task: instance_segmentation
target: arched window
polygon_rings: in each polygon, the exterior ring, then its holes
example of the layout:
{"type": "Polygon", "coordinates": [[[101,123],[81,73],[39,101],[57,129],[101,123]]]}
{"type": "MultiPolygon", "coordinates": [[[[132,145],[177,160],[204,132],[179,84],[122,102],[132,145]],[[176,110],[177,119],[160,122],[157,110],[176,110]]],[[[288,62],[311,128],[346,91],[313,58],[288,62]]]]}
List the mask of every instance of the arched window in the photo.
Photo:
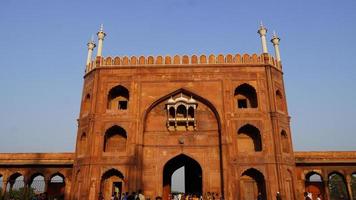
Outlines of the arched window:
{"type": "Polygon", "coordinates": [[[49,181],[48,184],[48,195],[49,199],[62,199],[64,198],[65,190],[65,178],[62,173],[57,172],[51,176],[49,181]]]}
{"type": "Polygon", "coordinates": [[[87,150],[87,137],[86,132],[83,132],[80,137],[79,143],[78,152],[80,156],[84,155],[87,150]]]}
{"type": "Polygon", "coordinates": [[[284,99],[282,94],[279,89],[278,91],[277,89],[276,94],[276,98],[277,110],[284,112],[285,110],[284,99]]]}
{"type": "Polygon", "coordinates": [[[325,189],[323,179],[321,175],[318,173],[313,171],[308,173],[305,176],[305,191],[309,193],[312,193],[313,199],[316,199],[320,194],[320,196],[323,200],[325,195],[324,187],[325,189]]]}
{"type": "Polygon", "coordinates": [[[169,118],[175,118],[175,111],[174,107],[170,107],[169,110],[169,118]]]}
{"type": "Polygon", "coordinates": [[[193,107],[189,107],[188,110],[188,117],[190,118],[194,118],[194,112],[195,112],[193,107]]]}
{"type": "Polygon", "coordinates": [[[126,131],[121,127],[115,125],[107,130],[105,134],[104,143],[104,152],[121,152],[126,150],[126,146],[127,136],[126,131]]]}
{"type": "Polygon", "coordinates": [[[187,116],[187,110],[185,106],[184,105],[180,105],[177,107],[176,116],[178,118],[186,118],[187,116]]]}
{"type": "Polygon", "coordinates": [[[251,125],[247,124],[239,129],[238,132],[238,151],[241,152],[257,152],[262,151],[262,144],[260,132],[257,128],[251,125]]]}
{"type": "Polygon", "coordinates": [[[36,173],[31,176],[30,183],[30,187],[33,191],[33,192],[37,194],[37,193],[41,193],[45,192],[45,178],[42,174],[36,173]]]}
{"type": "Polygon", "coordinates": [[[129,91],[124,87],[120,85],[113,88],[109,91],[108,98],[108,103],[107,108],[113,110],[126,110],[128,107],[129,95],[129,91]]]}
{"type": "Polygon", "coordinates": [[[243,108],[256,108],[258,107],[257,94],[255,88],[254,88],[248,84],[247,85],[246,83],[239,86],[235,89],[235,91],[234,95],[237,103],[237,107],[242,109],[243,108]]]}
{"type": "Polygon", "coordinates": [[[329,174],[329,186],[330,200],[337,200],[344,199],[348,200],[349,199],[347,185],[345,179],[343,175],[337,172],[336,172],[329,174]]]}
{"type": "Polygon", "coordinates": [[[351,181],[352,195],[355,199],[356,196],[356,172],[352,174],[351,177],[351,181]]]}
{"type": "Polygon", "coordinates": [[[90,108],[90,101],[91,97],[90,94],[88,94],[85,96],[84,103],[83,101],[84,105],[84,108],[83,106],[84,112],[87,112],[85,113],[89,112],[90,108]]]}
{"type": "Polygon", "coordinates": [[[282,150],[285,153],[290,153],[290,148],[288,136],[286,132],[287,131],[282,130],[281,132],[281,136],[282,150]]]}
{"type": "Polygon", "coordinates": [[[245,171],[240,178],[240,199],[259,199],[258,196],[260,194],[262,198],[262,199],[266,199],[266,192],[265,181],[264,177],[262,173],[255,169],[252,168],[245,171]]]}
{"type": "Polygon", "coordinates": [[[13,192],[18,193],[19,200],[20,199],[24,199],[25,192],[24,188],[25,184],[24,177],[23,175],[17,172],[17,173],[12,174],[9,178],[6,189],[6,191],[10,193],[13,192]]]}

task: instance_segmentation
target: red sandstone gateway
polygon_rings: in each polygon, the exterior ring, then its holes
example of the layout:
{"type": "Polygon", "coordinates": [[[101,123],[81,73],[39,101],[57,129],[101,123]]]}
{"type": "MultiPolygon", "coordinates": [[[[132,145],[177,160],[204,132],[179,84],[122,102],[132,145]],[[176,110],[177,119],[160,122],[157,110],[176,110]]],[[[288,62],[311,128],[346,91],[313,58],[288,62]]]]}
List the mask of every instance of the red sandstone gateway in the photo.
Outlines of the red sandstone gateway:
{"type": "Polygon", "coordinates": [[[160,197],[166,200],[172,193],[172,174],[184,165],[185,193],[206,198],[211,195],[229,200],[255,200],[259,198],[273,200],[279,192],[282,200],[302,200],[304,192],[312,193],[315,200],[318,195],[323,199],[335,200],[356,198],[356,152],[293,152],[290,128],[290,118],[288,114],[279,49],[279,38],[274,34],[272,41],[275,51],[275,59],[268,52],[266,42],[266,30],[262,25],[258,32],[261,37],[263,53],[250,55],[245,54],[174,56],[102,57],[103,41],[106,35],[102,27],[98,33],[98,50],[96,58],[92,62],[92,54],[96,45],[92,40],[88,44],[88,56],[84,80],[81,108],[78,124],[76,152],[72,154],[0,154],[0,172],[2,180],[2,195],[8,198],[13,191],[23,189],[25,196],[38,189],[34,181],[44,181],[40,192],[58,199],[85,200],[109,199],[114,195],[121,197],[124,192],[135,192],[141,189],[146,198],[153,199],[160,197]],[[61,177],[58,182],[51,180],[56,176],[61,177]]]}

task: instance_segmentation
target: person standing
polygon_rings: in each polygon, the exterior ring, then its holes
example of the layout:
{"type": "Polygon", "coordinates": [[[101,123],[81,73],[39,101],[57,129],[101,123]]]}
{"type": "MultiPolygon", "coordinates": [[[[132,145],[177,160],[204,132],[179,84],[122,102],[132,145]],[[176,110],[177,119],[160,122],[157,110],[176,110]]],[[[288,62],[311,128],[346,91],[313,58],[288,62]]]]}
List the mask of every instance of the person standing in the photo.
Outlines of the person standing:
{"type": "Polygon", "coordinates": [[[143,193],[141,189],[139,190],[138,191],[138,196],[137,196],[139,200],[145,200],[145,195],[144,197],[143,193]]]}

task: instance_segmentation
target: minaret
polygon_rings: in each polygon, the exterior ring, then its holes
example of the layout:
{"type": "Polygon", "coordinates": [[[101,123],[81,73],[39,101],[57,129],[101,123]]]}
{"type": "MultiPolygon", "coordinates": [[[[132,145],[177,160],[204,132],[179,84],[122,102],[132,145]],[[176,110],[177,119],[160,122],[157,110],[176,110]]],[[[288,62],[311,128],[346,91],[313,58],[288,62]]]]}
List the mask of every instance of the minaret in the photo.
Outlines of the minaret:
{"type": "Polygon", "coordinates": [[[93,40],[93,36],[91,39],[87,44],[88,48],[88,52],[86,64],[88,66],[90,64],[92,57],[93,50],[96,46],[96,45],[93,40]]]}
{"type": "Polygon", "coordinates": [[[101,57],[102,55],[103,41],[106,35],[106,34],[103,30],[103,26],[102,24],[98,33],[97,32],[98,40],[98,44],[97,57],[101,57]]]}
{"type": "Polygon", "coordinates": [[[268,53],[266,38],[267,29],[263,26],[262,22],[261,21],[260,27],[257,33],[259,34],[261,38],[262,48],[262,52],[264,53],[268,53]]]}
{"type": "Polygon", "coordinates": [[[278,62],[282,61],[281,60],[280,55],[279,45],[280,39],[275,32],[274,32],[273,36],[271,40],[271,41],[273,44],[275,51],[275,55],[278,62]]]}

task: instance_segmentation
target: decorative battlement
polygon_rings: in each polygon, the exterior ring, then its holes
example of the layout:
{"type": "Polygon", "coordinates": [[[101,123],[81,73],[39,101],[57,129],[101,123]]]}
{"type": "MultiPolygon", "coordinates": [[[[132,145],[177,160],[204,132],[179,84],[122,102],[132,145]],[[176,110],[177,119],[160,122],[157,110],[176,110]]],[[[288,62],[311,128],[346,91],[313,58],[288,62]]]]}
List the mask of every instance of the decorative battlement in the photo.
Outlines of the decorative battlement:
{"type": "Polygon", "coordinates": [[[96,68],[105,67],[132,66],[145,66],[149,65],[153,66],[164,65],[197,65],[228,64],[267,64],[272,65],[281,70],[281,64],[274,57],[269,54],[259,54],[261,55],[253,54],[252,55],[246,54],[238,54],[234,55],[230,54],[224,55],[221,54],[217,55],[212,54],[208,56],[206,55],[199,55],[201,56],[193,55],[189,56],[187,55],[179,56],[181,55],[169,56],[139,56],[140,57],[135,56],[127,57],[129,56],[118,57],[96,57],[96,60],[91,62],[87,65],[86,74],[96,68]]]}

